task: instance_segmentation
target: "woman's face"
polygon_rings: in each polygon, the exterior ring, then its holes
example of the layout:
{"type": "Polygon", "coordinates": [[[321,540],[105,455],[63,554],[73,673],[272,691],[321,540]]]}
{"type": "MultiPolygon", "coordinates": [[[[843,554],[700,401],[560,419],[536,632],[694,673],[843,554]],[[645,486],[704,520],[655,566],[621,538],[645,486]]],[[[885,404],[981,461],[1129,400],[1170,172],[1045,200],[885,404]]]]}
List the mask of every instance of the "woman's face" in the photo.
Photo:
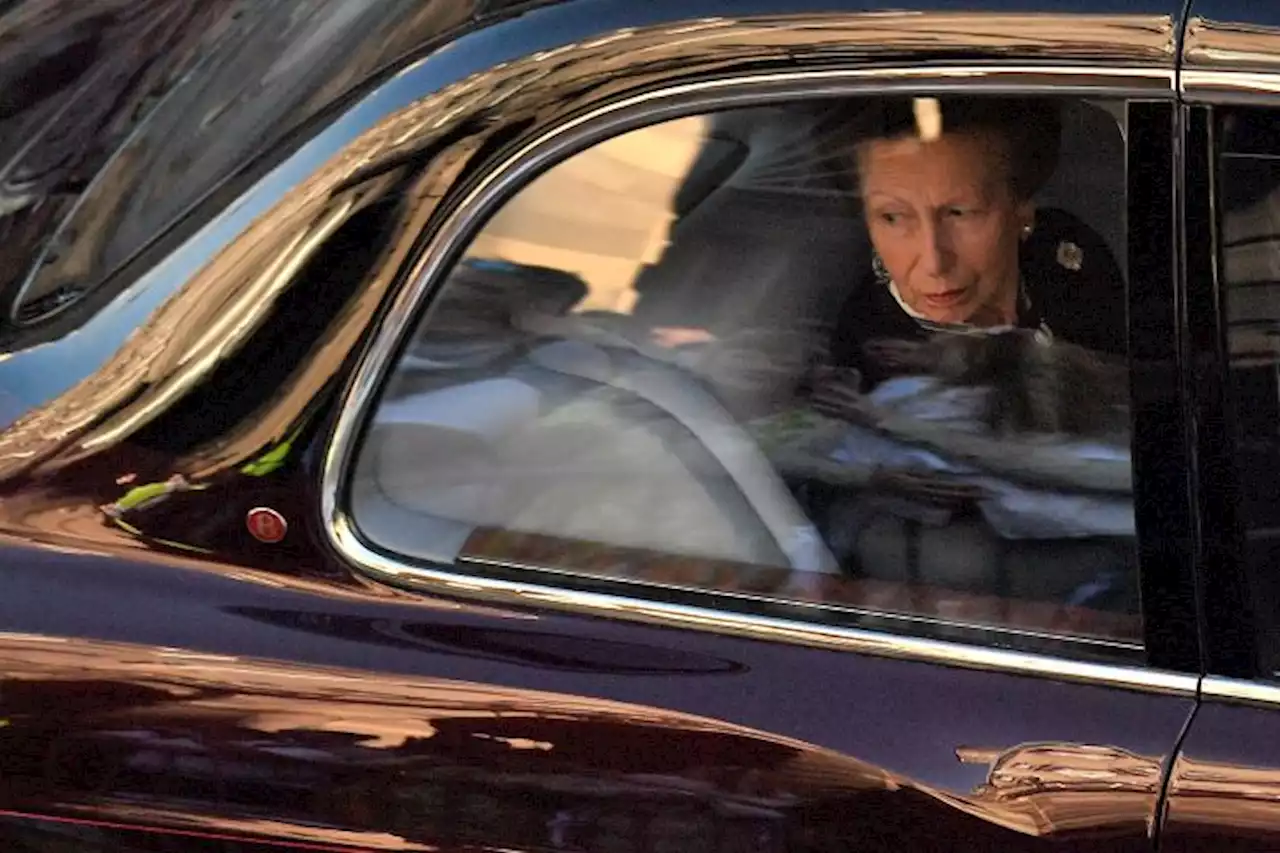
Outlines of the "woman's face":
{"type": "Polygon", "coordinates": [[[998,325],[1015,321],[1018,293],[1018,247],[1024,228],[1033,222],[1034,206],[1015,199],[1008,178],[1002,139],[987,133],[954,133],[925,142],[913,137],[870,141],[860,146],[858,153],[862,191],[871,240],[908,307],[934,322],[998,325]]]}

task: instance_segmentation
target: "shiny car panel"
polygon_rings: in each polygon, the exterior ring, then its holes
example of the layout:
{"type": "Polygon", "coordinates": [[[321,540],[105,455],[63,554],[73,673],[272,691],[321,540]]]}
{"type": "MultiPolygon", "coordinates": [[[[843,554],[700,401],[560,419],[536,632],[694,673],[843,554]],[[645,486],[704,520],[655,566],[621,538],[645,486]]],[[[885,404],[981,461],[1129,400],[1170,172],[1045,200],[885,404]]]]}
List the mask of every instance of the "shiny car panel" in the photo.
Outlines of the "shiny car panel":
{"type": "MultiPolygon", "coordinates": [[[[547,687],[606,680],[618,685],[607,694],[645,700],[642,704],[440,678],[274,663],[241,656],[96,642],[50,643],[48,637],[14,634],[5,637],[8,721],[5,732],[10,809],[26,812],[37,802],[57,802],[60,816],[188,830],[230,831],[238,836],[400,849],[467,843],[510,849],[554,849],[567,843],[594,849],[623,825],[649,839],[635,849],[663,849],[665,832],[684,838],[690,849],[714,849],[734,838],[755,839],[744,849],[800,849],[879,831],[924,844],[939,828],[983,848],[1040,849],[1041,839],[1054,839],[1069,849],[1139,849],[1158,789],[1163,744],[1181,721],[1186,702],[1134,696],[1131,711],[1153,734],[1120,764],[1106,748],[1081,746],[1106,735],[1065,717],[1097,717],[1086,708],[1114,706],[1104,690],[1069,688],[1057,699],[1078,709],[1048,726],[1041,706],[1038,724],[1021,732],[992,720],[957,726],[928,713],[910,715],[920,739],[914,749],[887,730],[877,758],[928,777],[911,777],[818,743],[855,740],[871,719],[853,709],[838,709],[850,726],[835,739],[795,740],[728,723],[713,694],[734,691],[747,695],[780,683],[786,655],[772,662],[741,648],[752,671],[695,673],[658,666],[639,674],[599,663],[588,672],[541,679],[547,687]],[[969,744],[1036,737],[1055,732],[1065,741],[1003,755],[975,755],[969,744]],[[718,720],[672,710],[680,706],[714,709],[718,720]],[[932,755],[932,746],[955,738],[956,755],[932,755]],[[944,741],[926,734],[942,723],[944,741]],[[677,682],[686,700],[670,701],[677,682]],[[1060,766],[1061,781],[1045,773],[1060,766]]],[[[868,672],[835,659],[813,668],[837,677],[885,682],[878,700],[918,706],[922,691],[961,689],[979,701],[978,678],[935,669],[911,687],[894,677],[892,666],[867,661],[868,672]]],[[[755,707],[746,713],[778,732],[796,728],[784,708],[755,707]]],[[[1008,678],[1000,685],[982,679],[1020,705],[1042,691],[1008,678]]],[[[465,648],[467,631],[418,643],[423,650],[465,648]]],[[[790,679],[793,701],[803,701],[820,679],[790,679]]],[[[341,622],[327,614],[297,614],[315,624],[341,622]]],[[[413,622],[383,630],[414,639],[413,622]]],[[[732,653],[734,643],[720,642],[705,650],[732,653]]],[[[528,631],[507,641],[534,645],[528,631]]],[[[614,654],[646,654],[622,643],[614,654]]],[[[551,648],[564,635],[541,634],[551,648]]]]}
{"type": "MultiPolygon", "coordinates": [[[[0,3],[0,281],[5,309],[0,389],[0,838],[10,850],[619,850],[1037,850],[1268,849],[1276,843],[1267,742],[1275,711],[1245,688],[1198,707],[1195,627],[1176,606],[1145,612],[1148,662],[977,646],[954,634],[911,638],[873,621],[851,629],[589,590],[404,565],[363,547],[340,506],[343,455],[401,323],[476,224],[538,166],[632,122],[810,85],[848,93],[892,79],[945,85],[949,65],[980,85],[1117,93],[1163,103],[1180,91],[1203,103],[1268,93],[1276,51],[1265,25],[1228,6],[1196,0],[1183,41],[1181,3],[910,3],[879,13],[851,3],[400,2],[188,3],[177,0],[0,3]],[[281,526],[269,543],[249,520],[266,507],[281,526]]],[[[1169,588],[1188,579],[1189,545],[1167,549],[1169,588]]]]}

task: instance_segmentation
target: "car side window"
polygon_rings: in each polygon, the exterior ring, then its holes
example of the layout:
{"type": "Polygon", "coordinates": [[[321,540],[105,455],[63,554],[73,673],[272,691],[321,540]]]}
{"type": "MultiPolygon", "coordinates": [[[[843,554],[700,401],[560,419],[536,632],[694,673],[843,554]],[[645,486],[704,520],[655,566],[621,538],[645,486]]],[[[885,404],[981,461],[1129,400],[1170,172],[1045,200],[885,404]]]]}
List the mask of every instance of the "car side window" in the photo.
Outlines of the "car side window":
{"type": "Polygon", "coordinates": [[[489,219],[438,286],[380,391],[352,467],[347,500],[358,532],[371,546],[404,561],[530,574],[556,586],[624,584],[628,595],[690,593],[708,600],[824,621],[879,618],[911,631],[956,625],[1003,644],[1047,635],[1080,638],[1127,655],[1141,649],[1130,442],[1126,294],[1125,104],[1100,100],[894,96],[773,104],[681,118],[624,133],[561,161],[517,192],[489,219]]]}
{"type": "Polygon", "coordinates": [[[1223,283],[1230,375],[1229,387],[1236,432],[1237,473],[1240,483],[1244,552],[1263,640],[1261,664],[1266,672],[1280,673],[1280,647],[1273,630],[1280,615],[1280,575],[1275,571],[1280,557],[1280,373],[1280,126],[1272,109],[1240,107],[1218,112],[1217,126],[1218,167],[1217,182],[1220,275],[1223,283]]]}

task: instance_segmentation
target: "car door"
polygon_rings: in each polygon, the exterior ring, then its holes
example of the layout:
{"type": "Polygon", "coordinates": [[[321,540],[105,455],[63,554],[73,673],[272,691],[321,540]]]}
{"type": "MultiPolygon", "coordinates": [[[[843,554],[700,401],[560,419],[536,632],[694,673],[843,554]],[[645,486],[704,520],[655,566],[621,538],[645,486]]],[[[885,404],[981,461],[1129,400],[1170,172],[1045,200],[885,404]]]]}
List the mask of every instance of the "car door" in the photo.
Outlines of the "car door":
{"type": "Polygon", "coordinates": [[[1162,849],[1264,850],[1277,846],[1274,787],[1280,760],[1274,753],[1276,709],[1275,459],[1276,388],[1274,348],[1276,239],[1274,227],[1278,112],[1272,84],[1280,49],[1280,20],[1272,10],[1211,2],[1196,3],[1188,37],[1182,87],[1187,101],[1186,182],[1187,293],[1201,434],[1198,461],[1202,541],[1200,564],[1208,672],[1202,688],[1202,704],[1186,736],[1171,778],[1162,849]]]}
{"type": "Polygon", "coordinates": [[[67,337],[0,361],[0,377],[38,384],[51,357],[70,367],[4,436],[1,801],[10,846],[45,844],[57,825],[69,850],[201,838],[239,852],[274,843],[321,849],[1151,851],[1165,774],[1195,701],[1198,655],[1192,592],[1193,521],[1177,330],[1171,20],[900,13],[713,19],[622,3],[537,9],[478,31],[380,81],[184,241],[67,337]],[[809,453],[785,405],[796,389],[775,379],[796,351],[794,334],[840,310],[821,288],[851,283],[871,268],[846,148],[825,146],[855,107],[1048,93],[1063,110],[1063,153],[1038,202],[1090,227],[1050,241],[1048,263],[1069,281],[1114,254],[1126,274],[1130,442],[1064,474],[1036,468],[1043,443],[1009,451],[949,433],[941,447],[993,466],[1020,536],[991,535],[991,507],[967,496],[962,509],[870,483],[863,459],[809,453]],[[652,311],[651,338],[627,337],[642,313],[652,311]],[[1128,532],[1096,533],[1097,513],[1128,532]],[[748,318],[744,334],[725,332],[724,319],[748,318]],[[75,350],[87,336],[110,355],[75,350]]]}

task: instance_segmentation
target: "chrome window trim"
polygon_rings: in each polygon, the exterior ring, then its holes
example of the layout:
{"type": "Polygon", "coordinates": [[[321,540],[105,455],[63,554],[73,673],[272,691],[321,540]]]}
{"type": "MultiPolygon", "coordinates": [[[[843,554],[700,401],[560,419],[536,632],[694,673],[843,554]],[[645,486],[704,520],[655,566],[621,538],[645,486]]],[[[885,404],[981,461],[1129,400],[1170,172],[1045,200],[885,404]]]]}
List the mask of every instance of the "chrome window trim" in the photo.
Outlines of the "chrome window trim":
{"type": "Polygon", "coordinates": [[[1238,105],[1255,104],[1274,107],[1280,95],[1280,72],[1263,72],[1240,70],[1213,70],[1189,68],[1183,70],[1180,76],[1180,86],[1183,100],[1190,104],[1233,104],[1238,105]]]}
{"type": "Polygon", "coordinates": [[[1186,697],[1196,695],[1197,675],[1126,665],[1095,662],[844,626],[834,626],[801,620],[727,612],[704,607],[481,577],[453,571],[415,566],[392,559],[364,545],[347,516],[343,515],[330,530],[345,557],[359,556],[361,568],[374,578],[402,588],[461,598],[474,598],[517,607],[553,609],[606,618],[620,618],[668,628],[705,631],[730,636],[969,669],[991,671],[1186,697]]]}
{"type": "Polygon", "coordinates": [[[1270,683],[1259,681],[1252,681],[1211,675],[1202,679],[1200,687],[1200,695],[1203,700],[1268,707],[1280,707],[1280,683],[1270,683]]]}
{"type": "MultiPolygon", "coordinates": [[[[821,648],[1185,696],[1195,695],[1198,676],[1125,664],[1101,663],[1071,658],[792,619],[721,611],[713,608],[473,575],[464,569],[428,568],[386,554],[366,543],[340,501],[355,461],[358,437],[400,345],[424,299],[492,214],[542,170],[600,141],[635,128],[703,111],[797,99],[913,91],[1060,95],[1172,100],[1175,95],[1174,71],[1159,67],[1004,64],[985,62],[761,73],[675,84],[601,106],[555,126],[484,175],[432,235],[392,302],[383,325],[366,346],[344,395],[322,465],[321,504],[324,533],[339,555],[375,579],[429,593],[572,612],[821,648]]],[[[969,628],[1013,635],[1013,630],[965,624],[969,628]]],[[[1139,646],[1103,642],[1109,648],[1133,650],[1139,646]]],[[[1065,644],[1082,641],[1068,635],[1051,635],[1065,644]]],[[[577,573],[586,582],[597,578],[577,573]]]]}
{"type": "MultiPolygon", "coordinates": [[[[1005,637],[1054,642],[1065,642],[1075,647],[1134,654],[1143,652],[1142,644],[1050,633],[1046,631],[998,626],[988,626],[933,616],[885,611],[850,605],[836,605],[786,598],[770,594],[729,590],[710,590],[637,578],[593,576],[577,570],[482,556],[460,555],[457,559],[462,567],[475,570],[487,570],[500,574],[523,573],[547,578],[546,582],[531,582],[525,585],[540,589],[555,585],[555,581],[561,579],[572,582],[594,582],[607,587],[620,589],[635,588],[662,591],[687,598],[711,598],[721,603],[747,602],[776,609],[790,609],[844,614],[900,626],[912,625],[964,631],[988,631],[1005,637]]],[[[385,554],[394,563],[395,556],[375,546],[373,550],[385,554]]],[[[880,633],[875,628],[859,627],[873,633],[880,633]]]]}

